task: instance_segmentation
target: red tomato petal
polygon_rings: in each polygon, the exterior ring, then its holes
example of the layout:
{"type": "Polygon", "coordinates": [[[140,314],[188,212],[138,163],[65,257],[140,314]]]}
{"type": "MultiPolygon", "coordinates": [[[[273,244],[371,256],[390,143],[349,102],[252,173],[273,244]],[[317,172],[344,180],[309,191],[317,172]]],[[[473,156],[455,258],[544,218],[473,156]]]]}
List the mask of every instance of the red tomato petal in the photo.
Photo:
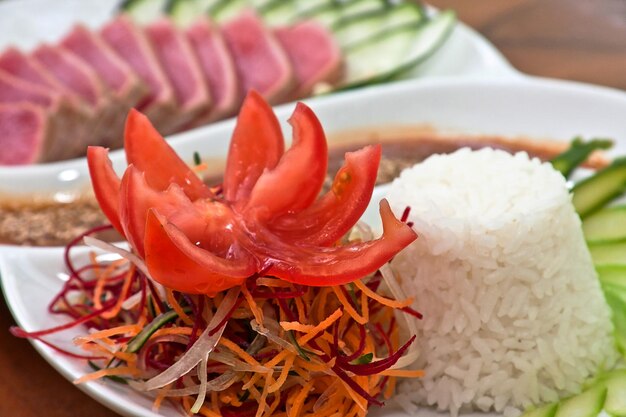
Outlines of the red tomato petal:
{"type": "Polygon", "coordinates": [[[272,265],[267,274],[272,275],[290,282],[312,286],[318,286],[339,285],[351,282],[374,272],[388,261],[401,250],[417,238],[416,233],[408,226],[395,218],[386,200],[381,200],[380,205],[380,212],[383,224],[383,234],[379,239],[361,243],[337,247],[307,247],[295,246],[287,247],[278,240],[279,247],[266,247],[272,265]]]}
{"type": "Polygon", "coordinates": [[[242,106],[231,141],[224,177],[223,187],[226,200],[231,202],[246,200],[257,180],[266,169],[274,169],[284,152],[284,140],[279,122],[268,103],[256,91],[252,90],[248,94],[242,106]]]}
{"type": "Polygon", "coordinates": [[[140,256],[144,256],[144,243],[146,219],[149,209],[154,208],[167,217],[178,211],[194,210],[193,204],[177,184],[173,184],[165,191],[157,191],[148,184],[143,172],[139,171],[134,165],[129,165],[121,181],[119,209],[120,217],[124,232],[129,242],[140,256]]]}
{"type": "Polygon", "coordinates": [[[277,217],[286,213],[301,211],[313,203],[319,194],[324,181],[327,169],[328,155],[326,140],[323,129],[319,121],[311,109],[302,103],[298,103],[294,112],[289,121],[293,128],[293,143],[289,150],[283,155],[275,169],[267,171],[260,176],[251,193],[250,198],[244,210],[261,221],[277,217]]]}
{"type": "Polygon", "coordinates": [[[202,181],[176,153],[152,125],[147,117],[135,109],[131,109],[126,122],[125,133],[125,148],[128,164],[132,164],[139,170],[145,173],[148,184],[157,190],[161,191],[167,189],[171,183],[177,183],[191,200],[213,196],[212,192],[202,181]]]}
{"type": "Polygon", "coordinates": [[[233,252],[237,255],[227,259],[219,257],[194,245],[180,230],[152,209],[148,214],[146,226],[145,245],[146,254],[145,258],[147,266],[152,278],[169,288],[186,293],[201,294],[213,296],[219,292],[244,283],[245,279],[256,271],[254,259],[248,254],[238,250],[233,252]]]}
{"type": "Polygon", "coordinates": [[[334,243],[350,230],[363,214],[369,203],[375,183],[381,155],[381,145],[375,145],[366,147],[357,151],[346,153],[344,164],[335,177],[332,187],[328,192],[308,208],[300,212],[292,214],[287,214],[273,221],[269,226],[272,231],[283,239],[301,245],[327,246],[334,243]]]}
{"type": "Polygon", "coordinates": [[[101,209],[116,230],[124,236],[124,232],[120,222],[119,213],[119,204],[120,182],[119,178],[113,169],[111,162],[108,156],[108,149],[97,146],[89,146],[87,152],[87,156],[89,171],[95,196],[101,209]]]}

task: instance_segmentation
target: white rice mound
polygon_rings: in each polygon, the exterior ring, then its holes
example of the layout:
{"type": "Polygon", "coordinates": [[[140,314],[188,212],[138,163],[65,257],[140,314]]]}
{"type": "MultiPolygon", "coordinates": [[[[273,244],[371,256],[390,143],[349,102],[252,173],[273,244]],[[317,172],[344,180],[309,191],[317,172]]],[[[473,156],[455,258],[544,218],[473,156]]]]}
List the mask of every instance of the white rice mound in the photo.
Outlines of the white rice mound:
{"type": "Polygon", "coordinates": [[[388,198],[396,214],[401,214],[407,205],[411,208],[409,217],[420,237],[393,260],[392,265],[406,293],[415,298],[414,306],[424,315],[417,338],[421,355],[417,365],[425,370],[425,378],[405,381],[400,387],[399,403],[435,406],[454,415],[465,410],[496,411],[512,417],[529,405],[555,401],[567,395],[580,392],[582,383],[599,370],[612,366],[617,358],[609,309],[604,299],[564,178],[548,164],[522,153],[514,155],[491,149],[476,151],[462,149],[450,155],[436,155],[405,171],[392,184],[388,198]]]}

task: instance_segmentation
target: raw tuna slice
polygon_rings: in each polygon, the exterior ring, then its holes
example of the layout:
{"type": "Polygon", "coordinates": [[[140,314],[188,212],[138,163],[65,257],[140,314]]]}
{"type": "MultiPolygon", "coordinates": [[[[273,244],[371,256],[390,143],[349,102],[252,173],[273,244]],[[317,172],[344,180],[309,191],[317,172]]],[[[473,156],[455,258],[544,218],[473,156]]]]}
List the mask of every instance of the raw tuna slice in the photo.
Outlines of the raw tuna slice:
{"type": "Polygon", "coordinates": [[[120,16],[106,25],[101,32],[102,37],[109,46],[133,69],[149,88],[148,94],[144,100],[136,107],[149,117],[157,129],[163,134],[172,133],[175,129],[177,106],[173,90],[158,62],[143,31],[138,28],[130,19],[124,16],[120,16]]]}
{"type": "Polygon", "coordinates": [[[0,104],[6,105],[27,103],[38,106],[46,111],[50,126],[51,134],[43,153],[38,157],[39,161],[52,161],[76,157],[84,154],[85,150],[83,140],[86,123],[90,120],[85,114],[77,113],[74,107],[65,96],[51,90],[26,81],[0,70],[0,104]]]}
{"type": "Polygon", "coordinates": [[[197,20],[185,33],[193,48],[194,52],[203,74],[205,81],[209,88],[213,104],[209,112],[195,121],[194,125],[198,126],[209,122],[234,115],[237,111],[243,99],[233,59],[219,30],[213,26],[208,19],[197,20]]]}
{"type": "Polygon", "coordinates": [[[44,67],[62,84],[83,99],[86,104],[93,110],[95,115],[94,120],[89,127],[90,134],[86,138],[84,145],[103,145],[108,146],[112,136],[120,133],[111,131],[110,128],[115,117],[116,105],[109,97],[106,88],[96,73],[73,54],[62,46],[54,46],[43,44],[33,51],[32,56],[44,67]]]}
{"type": "Polygon", "coordinates": [[[73,94],[70,91],[52,76],[44,67],[31,57],[14,48],[9,48],[0,55],[0,70],[3,70],[12,75],[19,78],[33,83],[42,87],[46,87],[69,96],[73,94]]]}
{"type": "Polygon", "coordinates": [[[178,111],[178,129],[187,125],[199,116],[208,112],[211,102],[209,91],[191,46],[183,33],[178,30],[170,20],[162,19],[149,24],[145,30],[148,38],[158,59],[172,86],[179,106],[178,111]]]}
{"type": "Polygon", "coordinates": [[[41,107],[28,103],[0,104],[0,150],[0,165],[17,165],[41,162],[44,158],[50,145],[52,132],[49,126],[48,112],[41,107]]]}
{"type": "Polygon", "coordinates": [[[114,94],[119,101],[128,103],[132,107],[147,95],[147,88],[134,71],[102,40],[98,34],[91,31],[81,25],[76,25],[72,31],[62,40],[61,44],[94,70],[100,78],[114,94]]]}
{"type": "Polygon", "coordinates": [[[314,21],[306,21],[293,26],[276,29],[274,33],[289,57],[293,67],[297,85],[293,92],[292,99],[309,96],[317,85],[324,83],[331,84],[338,81],[341,77],[343,68],[341,52],[333,37],[324,26],[314,21]]]}
{"type": "Polygon", "coordinates": [[[244,93],[254,88],[271,103],[277,103],[287,98],[294,84],[293,73],[288,57],[272,33],[264,27],[263,23],[255,14],[246,11],[223,25],[222,30],[226,43],[233,55],[238,74],[244,93]]]}
{"type": "Polygon", "coordinates": [[[123,132],[126,116],[130,108],[134,107],[147,95],[148,89],[131,68],[95,33],[80,25],[76,25],[72,31],[62,40],[61,45],[65,47],[97,74],[108,88],[115,102],[115,110],[111,116],[109,131],[109,139],[107,145],[113,148],[120,148],[123,143],[123,132]]]}

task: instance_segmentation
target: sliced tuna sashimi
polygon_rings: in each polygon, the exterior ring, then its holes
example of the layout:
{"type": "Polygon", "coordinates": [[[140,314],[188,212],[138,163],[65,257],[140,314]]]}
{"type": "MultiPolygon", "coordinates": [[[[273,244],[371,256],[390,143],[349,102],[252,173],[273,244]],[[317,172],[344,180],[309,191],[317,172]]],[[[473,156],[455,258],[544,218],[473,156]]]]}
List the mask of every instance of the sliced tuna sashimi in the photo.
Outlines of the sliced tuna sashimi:
{"type": "Polygon", "coordinates": [[[209,112],[195,121],[194,125],[198,126],[216,120],[235,115],[243,99],[233,59],[219,30],[207,19],[200,19],[186,30],[186,34],[192,46],[210,92],[213,104],[209,112]]]}
{"type": "Polygon", "coordinates": [[[73,96],[73,93],[53,76],[40,64],[33,58],[14,48],[9,48],[0,55],[0,69],[5,71],[10,74],[21,79],[31,82],[39,86],[51,89],[69,96],[73,96]]]}
{"type": "Polygon", "coordinates": [[[149,24],[145,30],[155,53],[174,90],[178,104],[178,125],[177,129],[182,128],[209,110],[211,103],[209,92],[200,68],[187,38],[175,26],[171,20],[162,19],[149,24]]]}
{"type": "Polygon", "coordinates": [[[17,165],[41,162],[44,157],[51,142],[52,131],[49,126],[48,112],[41,107],[28,103],[0,104],[0,150],[0,165],[17,165]]]}
{"type": "Polygon", "coordinates": [[[66,159],[83,155],[85,151],[82,136],[86,125],[91,119],[83,113],[77,113],[74,106],[61,94],[18,78],[12,75],[0,70],[0,103],[5,105],[26,103],[38,106],[46,111],[52,133],[45,149],[45,153],[39,156],[39,161],[50,161],[66,159]]]}
{"type": "Polygon", "coordinates": [[[106,43],[131,67],[146,84],[150,88],[144,101],[138,104],[137,108],[149,117],[159,131],[165,135],[173,132],[175,127],[175,120],[177,105],[173,90],[156,57],[144,32],[138,27],[126,16],[120,16],[103,27],[101,34],[106,43]]]}
{"type": "Polygon", "coordinates": [[[98,75],[108,88],[115,102],[115,108],[112,112],[108,131],[107,146],[118,149],[123,143],[123,132],[126,115],[130,108],[137,106],[140,101],[147,96],[148,88],[132,69],[102,40],[100,36],[81,25],[76,25],[70,33],[62,40],[61,45],[71,52],[98,75]]]}
{"type": "Polygon", "coordinates": [[[263,23],[254,13],[246,11],[223,25],[222,32],[229,48],[233,55],[238,74],[244,93],[252,89],[257,90],[267,100],[271,103],[277,103],[287,98],[292,89],[294,81],[292,67],[286,54],[272,33],[264,27],[263,23]]]}
{"type": "Polygon", "coordinates": [[[84,146],[85,150],[88,145],[101,145],[108,146],[115,136],[121,134],[111,130],[117,109],[116,104],[110,97],[109,93],[104,84],[93,70],[64,47],[42,44],[32,52],[32,56],[43,66],[62,84],[83,99],[94,113],[94,119],[89,127],[84,146]]]}
{"type": "Polygon", "coordinates": [[[147,95],[147,88],[134,71],[102,40],[98,34],[91,31],[82,25],[76,25],[73,29],[61,42],[63,46],[72,52],[98,74],[100,78],[116,96],[119,100],[133,106],[147,95]]]}
{"type": "Polygon", "coordinates": [[[343,68],[341,52],[332,35],[324,26],[314,21],[306,21],[293,26],[276,29],[274,33],[289,57],[294,70],[297,85],[293,92],[291,99],[295,99],[308,96],[312,93],[316,85],[323,83],[331,84],[338,81],[341,77],[343,68]]]}
{"type": "Polygon", "coordinates": [[[56,78],[61,83],[67,88],[77,94],[91,106],[97,108],[103,104],[102,101],[106,100],[104,87],[97,74],[72,54],[64,47],[55,46],[44,44],[34,50],[32,56],[56,78]]]}

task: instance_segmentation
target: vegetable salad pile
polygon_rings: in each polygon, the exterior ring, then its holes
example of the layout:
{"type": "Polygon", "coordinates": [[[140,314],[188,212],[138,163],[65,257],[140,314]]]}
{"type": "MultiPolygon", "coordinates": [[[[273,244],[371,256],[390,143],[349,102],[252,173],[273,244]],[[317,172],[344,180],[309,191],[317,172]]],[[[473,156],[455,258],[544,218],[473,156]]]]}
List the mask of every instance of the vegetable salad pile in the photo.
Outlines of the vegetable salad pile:
{"type": "Polygon", "coordinates": [[[125,150],[129,164],[121,180],[113,170],[105,148],[91,147],[87,154],[95,196],[112,225],[130,243],[129,251],[86,236],[80,236],[66,248],[66,263],[70,278],[50,306],[51,313],[69,315],[73,321],[57,328],[29,333],[13,327],[13,334],[46,342],[46,335],[82,324],[90,330],[73,341],[87,353],[75,356],[87,359],[94,371],[76,380],[80,383],[106,377],[127,384],[134,389],[154,395],[157,410],[165,399],[188,413],[210,416],[292,416],[314,413],[321,416],[364,416],[371,404],[381,405],[393,392],[397,377],[419,377],[423,371],[403,369],[417,358],[411,347],[414,337],[402,341],[397,320],[406,321],[409,331],[415,333],[415,320],[421,317],[403,297],[386,262],[417,237],[408,224],[395,218],[386,201],[380,203],[384,234],[375,240],[363,225],[353,228],[370,201],[381,153],[380,146],[371,146],[346,154],[346,161],[335,177],[331,190],[319,197],[327,168],[327,141],[318,119],[306,105],[298,104],[290,120],[294,133],[292,146],[286,151],[279,123],[271,109],[254,91],[245,100],[232,138],[223,184],[208,188],[192,169],[181,160],[143,115],[133,110],[129,115],[125,135],[125,150]],[[69,253],[83,238],[87,244],[109,252],[105,257],[94,253],[86,264],[78,265],[69,253]],[[381,293],[383,287],[395,297],[381,293]]]}

